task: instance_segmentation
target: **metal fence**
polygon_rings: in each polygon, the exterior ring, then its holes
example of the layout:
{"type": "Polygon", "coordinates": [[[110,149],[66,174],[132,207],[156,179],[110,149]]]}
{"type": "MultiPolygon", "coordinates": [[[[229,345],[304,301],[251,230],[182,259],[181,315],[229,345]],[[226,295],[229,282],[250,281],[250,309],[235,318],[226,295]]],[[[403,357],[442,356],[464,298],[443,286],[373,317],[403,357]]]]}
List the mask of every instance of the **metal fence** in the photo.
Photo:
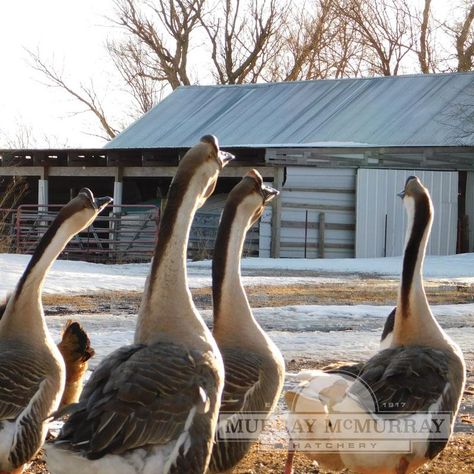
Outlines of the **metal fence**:
{"type": "MultiPolygon", "coordinates": [[[[156,242],[160,213],[158,207],[146,205],[142,206],[124,205],[122,206],[108,206],[87,229],[74,237],[61,254],[61,258],[65,259],[112,263],[123,262],[136,262],[147,261],[152,257],[156,242]]],[[[22,205],[15,209],[0,209],[0,245],[3,241],[0,251],[27,254],[32,254],[39,241],[55,218],[62,206],[58,205],[41,206],[37,205],[22,205]]]]}
{"type": "MultiPolygon", "coordinates": [[[[97,217],[91,226],[73,238],[62,253],[60,259],[79,260],[102,263],[120,263],[149,261],[153,254],[156,243],[160,214],[160,210],[157,206],[143,205],[128,205],[118,206],[110,205],[97,217]]],[[[0,252],[32,254],[41,238],[57,215],[62,206],[58,205],[43,206],[39,205],[22,205],[15,209],[0,209],[0,252]]],[[[215,240],[220,219],[220,213],[197,213],[190,234],[187,257],[196,260],[212,258],[215,240]]],[[[245,256],[259,256],[259,223],[256,223],[247,234],[243,252],[245,256]]]]}

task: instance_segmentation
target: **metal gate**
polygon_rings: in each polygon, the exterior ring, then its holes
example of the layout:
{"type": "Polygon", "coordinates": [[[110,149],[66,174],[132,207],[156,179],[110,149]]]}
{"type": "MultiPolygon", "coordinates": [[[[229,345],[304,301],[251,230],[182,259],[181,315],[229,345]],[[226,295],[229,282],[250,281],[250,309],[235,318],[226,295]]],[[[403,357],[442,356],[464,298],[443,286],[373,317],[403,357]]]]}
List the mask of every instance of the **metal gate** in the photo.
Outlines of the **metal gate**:
{"type": "MultiPolygon", "coordinates": [[[[132,205],[114,206],[110,205],[104,210],[87,229],[74,237],[61,254],[61,258],[79,260],[110,263],[147,261],[151,258],[156,244],[157,230],[159,219],[159,207],[147,205],[132,205]]],[[[20,205],[16,211],[15,228],[15,253],[29,254],[33,253],[39,241],[63,206],[59,205],[40,206],[36,205],[20,205]]]]}

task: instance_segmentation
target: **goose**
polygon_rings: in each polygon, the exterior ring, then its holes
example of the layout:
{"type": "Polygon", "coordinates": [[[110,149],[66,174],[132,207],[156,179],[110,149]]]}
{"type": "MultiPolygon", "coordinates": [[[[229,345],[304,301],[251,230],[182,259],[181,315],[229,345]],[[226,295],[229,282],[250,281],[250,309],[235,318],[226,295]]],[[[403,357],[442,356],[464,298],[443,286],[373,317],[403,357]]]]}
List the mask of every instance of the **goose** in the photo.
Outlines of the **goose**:
{"type": "MultiPolygon", "coordinates": [[[[78,401],[81,392],[83,387],[83,383],[88,367],[88,360],[95,354],[95,350],[90,346],[90,341],[88,335],[79,323],[75,321],[68,320],[63,330],[62,339],[57,345],[65,364],[65,386],[59,407],[60,409],[67,405],[78,401]]],[[[0,320],[3,315],[7,304],[6,302],[0,305],[0,320]]]]}
{"type": "Polygon", "coordinates": [[[41,239],[14,291],[3,308],[0,323],[0,472],[23,472],[23,467],[37,452],[45,439],[47,428],[46,418],[58,408],[65,382],[65,369],[62,357],[47,328],[42,305],[41,295],[46,275],[50,267],[72,237],[90,224],[104,207],[112,200],[108,197],[95,199],[89,189],[83,188],[77,197],[64,206],[41,239]]]}
{"type": "Polygon", "coordinates": [[[213,335],[222,354],[225,370],[225,381],[217,434],[209,468],[209,472],[224,472],[236,466],[249,450],[253,442],[245,440],[225,439],[226,427],[231,423],[236,423],[240,416],[269,416],[275,407],[281,393],[284,381],[285,365],[280,351],[263,330],[254,317],[241,281],[240,261],[246,233],[263,212],[265,205],[277,195],[278,191],[263,184],[262,176],[255,170],[251,170],[230,193],[226,202],[216,238],[212,268],[214,315],[213,335]]]}
{"type": "MultiPolygon", "coordinates": [[[[291,411],[301,411],[298,406],[300,397],[304,408],[320,409],[320,413],[335,425],[330,415],[345,413],[354,414],[365,423],[385,423],[396,434],[384,433],[389,442],[390,452],[353,452],[341,450],[323,455],[312,452],[312,456],[323,465],[338,469],[347,468],[355,472],[373,474],[392,473],[401,474],[408,473],[432,459],[444,449],[452,433],[455,419],[459,408],[465,382],[465,364],[461,350],[442,329],[432,314],[423,286],[422,268],[433,217],[432,202],[428,191],[417,177],[412,176],[407,179],[404,189],[400,194],[406,210],[408,221],[401,279],[393,322],[393,329],[389,348],[380,351],[359,368],[357,378],[351,380],[347,374],[320,374],[312,378],[307,377],[296,390],[289,391],[286,398],[291,411]],[[410,432],[414,426],[418,427],[416,440],[411,438],[410,432]],[[402,443],[397,449],[392,443],[402,443]],[[397,432],[396,423],[403,427],[397,432]]],[[[291,472],[292,451],[290,452],[286,472],[291,472]]],[[[341,441],[336,435],[331,439],[341,441]]]]}
{"type": "Polygon", "coordinates": [[[55,441],[45,446],[48,468],[52,474],[78,472],[97,474],[204,473],[209,462],[224,380],[224,370],[221,356],[212,335],[195,307],[187,284],[186,251],[191,224],[196,211],[214,190],[219,172],[234,156],[220,150],[216,137],[206,134],[181,160],[169,190],[167,202],[161,221],[155,253],[139,310],[133,344],[120,348],[106,357],[95,370],[83,390],[78,404],[70,406],[69,416],[55,441]]]}

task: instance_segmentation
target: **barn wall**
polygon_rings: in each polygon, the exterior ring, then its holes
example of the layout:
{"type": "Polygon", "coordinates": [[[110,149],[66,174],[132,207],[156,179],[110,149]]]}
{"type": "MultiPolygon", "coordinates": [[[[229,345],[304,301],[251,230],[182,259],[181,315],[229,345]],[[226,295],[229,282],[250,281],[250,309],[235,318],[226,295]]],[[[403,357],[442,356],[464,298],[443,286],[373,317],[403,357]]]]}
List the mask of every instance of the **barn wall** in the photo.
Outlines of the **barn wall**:
{"type": "Polygon", "coordinates": [[[357,216],[356,233],[356,257],[378,257],[402,255],[404,246],[406,223],[406,216],[401,200],[397,195],[403,188],[407,177],[416,174],[430,191],[435,211],[435,215],[430,239],[428,244],[427,253],[434,255],[447,255],[456,253],[458,198],[458,173],[441,171],[359,169],[357,175],[357,187],[356,212],[357,216]]]}
{"type": "Polygon", "coordinates": [[[287,167],[286,179],[281,194],[281,214],[280,253],[281,257],[305,258],[341,258],[354,256],[355,206],[355,183],[356,173],[354,169],[303,167],[287,167]]]}
{"type": "Polygon", "coordinates": [[[465,212],[468,217],[469,235],[469,251],[474,253],[474,172],[467,172],[466,195],[466,207],[465,212]]]}

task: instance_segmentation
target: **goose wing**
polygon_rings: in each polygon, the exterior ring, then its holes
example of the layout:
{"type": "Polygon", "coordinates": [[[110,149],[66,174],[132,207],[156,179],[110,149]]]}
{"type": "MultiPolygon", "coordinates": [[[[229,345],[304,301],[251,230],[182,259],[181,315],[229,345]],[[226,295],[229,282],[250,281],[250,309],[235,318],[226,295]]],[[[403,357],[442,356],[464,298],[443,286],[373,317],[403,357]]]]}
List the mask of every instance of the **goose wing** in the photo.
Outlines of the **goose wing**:
{"type": "Polygon", "coordinates": [[[350,394],[359,400],[366,409],[378,413],[394,413],[398,412],[409,413],[425,411],[442,396],[448,381],[449,364],[444,351],[423,347],[401,347],[393,349],[389,349],[379,352],[367,362],[359,374],[359,378],[350,389],[350,394]]]}
{"type": "MultiPolygon", "coordinates": [[[[399,347],[382,351],[369,360],[360,373],[358,379],[351,387],[349,391],[350,396],[354,398],[368,411],[395,417],[407,416],[413,413],[448,414],[452,416],[456,415],[462,391],[464,376],[462,362],[446,351],[437,348],[416,347],[399,347]]],[[[427,456],[431,458],[441,451],[447,443],[447,439],[443,440],[430,439],[428,446],[427,456]]]]}
{"type": "Polygon", "coordinates": [[[237,349],[228,348],[221,350],[224,363],[225,371],[225,381],[221,404],[220,412],[256,411],[264,408],[263,402],[259,396],[262,376],[263,364],[262,358],[257,354],[237,349]]]}
{"type": "Polygon", "coordinates": [[[13,347],[8,344],[0,344],[0,353],[2,354],[0,366],[0,420],[11,420],[18,417],[28,405],[30,401],[41,388],[41,383],[45,378],[44,368],[41,359],[38,355],[28,348],[13,347]]]}
{"type": "Polygon", "coordinates": [[[0,365],[0,421],[16,421],[15,443],[11,447],[9,458],[13,466],[19,466],[30,460],[40,447],[44,440],[45,433],[43,427],[46,419],[50,414],[52,402],[57,394],[58,388],[54,381],[47,378],[46,373],[47,362],[35,351],[17,344],[13,347],[2,343],[0,350],[2,357],[0,365]]]}
{"type": "Polygon", "coordinates": [[[124,347],[111,354],[95,371],[85,387],[78,404],[71,408],[71,415],[65,423],[55,443],[68,443],[72,449],[80,451],[90,459],[96,459],[110,453],[121,453],[128,450],[149,445],[164,445],[176,439],[183,432],[190,429],[194,417],[207,412],[214,400],[218,382],[212,356],[188,351],[178,345],[158,344],[147,346],[138,344],[124,347]]]}

